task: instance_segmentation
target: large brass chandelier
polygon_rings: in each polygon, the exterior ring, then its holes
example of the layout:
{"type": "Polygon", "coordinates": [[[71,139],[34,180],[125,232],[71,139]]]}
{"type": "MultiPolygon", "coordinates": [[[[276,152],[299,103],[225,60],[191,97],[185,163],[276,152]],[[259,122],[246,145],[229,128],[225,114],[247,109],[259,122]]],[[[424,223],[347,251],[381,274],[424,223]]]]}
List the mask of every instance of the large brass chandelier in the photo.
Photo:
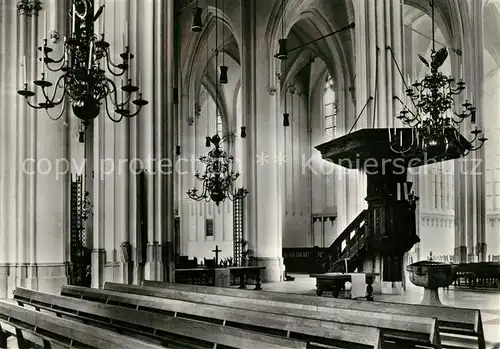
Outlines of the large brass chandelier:
{"type": "MultiPolygon", "coordinates": [[[[123,117],[132,117],[138,114],[147,101],[143,99],[138,86],[133,85],[129,74],[134,56],[130,53],[127,41],[124,34],[124,51],[120,54],[121,62],[117,64],[111,60],[110,45],[105,39],[105,33],[100,34],[100,39],[94,32],[94,23],[103,13],[104,5],[95,12],[93,0],[72,0],[72,9],[71,13],[72,23],[70,36],[64,39],[63,54],[58,58],[51,57],[53,49],[48,47],[46,37],[38,50],[42,53],[40,79],[33,81],[34,86],[39,88],[42,98],[41,102],[33,102],[29,98],[35,96],[35,92],[31,91],[26,80],[26,64],[24,64],[24,88],[17,92],[26,99],[29,106],[36,109],[45,109],[51,119],[58,120],[64,113],[66,95],[70,98],[73,112],[84,124],[88,124],[99,115],[102,104],[110,120],[117,122],[121,121],[123,117]],[[123,77],[119,88],[114,81],[106,76],[106,71],[116,77],[123,77]],[[47,111],[62,104],[60,112],[55,118],[47,111]],[[135,111],[130,110],[130,102],[136,106],[135,111]],[[49,81],[49,74],[53,76],[55,83],[49,81]],[[132,98],[132,93],[137,93],[137,98],[132,98]]],[[[47,31],[45,18],[45,36],[47,31]]]]}
{"type": "Polygon", "coordinates": [[[217,206],[227,198],[232,201],[236,199],[242,199],[247,196],[248,192],[245,188],[234,188],[234,182],[239,178],[240,174],[234,171],[234,158],[220,147],[226,138],[223,139],[217,134],[206,138],[206,146],[213,146],[208,154],[200,157],[200,161],[206,166],[203,174],[199,172],[195,172],[195,178],[202,182],[202,189],[200,194],[196,188],[187,191],[188,196],[192,199],[198,201],[204,200],[207,201],[213,201],[217,206]]]}
{"type": "Polygon", "coordinates": [[[431,1],[432,15],[432,48],[429,62],[425,57],[419,54],[419,59],[429,70],[423,79],[415,82],[410,86],[406,86],[405,94],[411,102],[409,107],[398,97],[394,97],[403,105],[403,109],[397,117],[404,125],[411,128],[411,132],[405,132],[401,129],[389,129],[390,146],[392,151],[407,156],[422,152],[427,153],[433,158],[445,158],[451,152],[463,156],[482,147],[487,139],[476,126],[471,131],[471,139],[467,139],[460,134],[460,126],[464,120],[469,120],[474,125],[476,121],[476,109],[470,101],[466,100],[460,105],[456,104],[455,97],[461,94],[466,88],[466,84],[462,78],[457,82],[453,77],[442,74],[439,70],[449,56],[446,46],[436,51],[435,46],[435,38],[434,5],[431,1]]]}

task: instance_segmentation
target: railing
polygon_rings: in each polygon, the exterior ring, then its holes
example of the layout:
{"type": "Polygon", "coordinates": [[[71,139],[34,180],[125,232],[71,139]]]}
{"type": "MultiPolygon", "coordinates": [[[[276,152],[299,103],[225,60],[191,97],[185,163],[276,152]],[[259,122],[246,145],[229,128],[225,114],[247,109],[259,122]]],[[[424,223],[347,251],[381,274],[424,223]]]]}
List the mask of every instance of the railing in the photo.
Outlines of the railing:
{"type": "Polygon", "coordinates": [[[359,250],[363,248],[364,244],[366,227],[366,220],[367,210],[363,210],[334,241],[330,247],[331,263],[328,270],[332,267],[334,263],[341,259],[349,259],[353,260],[357,259],[359,250]]]}
{"type": "Polygon", "coordinates": [[[349,269],[352,269],[351,265],[357,261],[358,253],[364,246],[365,236],[365,222],[367,210],[363,210],[334,241],[328,248],[312,247],[283,248],[282,253],[287,273],[321,273],[328,272],[336,262],[342,259],[349,259],[349,269]]]}
{"type": "Polygon", "coordinates": [[[324,264],[330,265],[330,259],[329,248],[309,247],[300,247],[296,248],[282,248],[282,254],[287,273],[310,273],[323,272],[324,264]]]}

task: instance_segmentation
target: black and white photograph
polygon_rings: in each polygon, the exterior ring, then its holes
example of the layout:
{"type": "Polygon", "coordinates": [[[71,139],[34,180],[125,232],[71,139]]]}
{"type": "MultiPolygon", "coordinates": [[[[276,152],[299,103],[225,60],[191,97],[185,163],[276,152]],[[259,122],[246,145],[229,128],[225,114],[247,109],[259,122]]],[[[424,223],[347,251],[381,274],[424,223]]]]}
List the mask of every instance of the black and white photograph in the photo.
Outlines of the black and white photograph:
{"type": "Polygon", "coordinates": [[[0,0],[0,349],[369,349],[500,349],[500,0],[0,0]]]}

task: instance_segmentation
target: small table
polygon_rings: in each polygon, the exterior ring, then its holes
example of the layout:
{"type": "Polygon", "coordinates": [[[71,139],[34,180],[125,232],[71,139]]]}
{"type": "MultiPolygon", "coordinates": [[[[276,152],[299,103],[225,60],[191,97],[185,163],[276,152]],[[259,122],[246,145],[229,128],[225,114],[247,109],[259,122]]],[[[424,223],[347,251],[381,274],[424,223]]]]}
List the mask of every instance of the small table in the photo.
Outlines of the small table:
{"type": "Polygon", "coordinates": [[[233,267],[229,267],[231,275],[235,277],[239,277],[240,283],[239,289],[246,289],[246,280],[248,275],[254,275],[256,283],[255,286],[255,290],[262,290],[261,285],[260,271],[266,269],[266,267],[258,266],[237,266],[233,267]]]}
{"type": "MultiPolygon", "coordinates": [[[[331,291],[334,298],[338,298],[340,291],[344,285],[347,281],[351,282],[351,277],[352,273],[326,273],[324,274],[311,274],[310,277],[316,278],[316,292],[318,296],[322,295],[324,291],[331,291]]],[[[366,292],[367,293],[366,298],[369,301],[373,301],[373,287],[374,277],[380,275],[377,273],[362,273],[365,274],[366,292]]]]}

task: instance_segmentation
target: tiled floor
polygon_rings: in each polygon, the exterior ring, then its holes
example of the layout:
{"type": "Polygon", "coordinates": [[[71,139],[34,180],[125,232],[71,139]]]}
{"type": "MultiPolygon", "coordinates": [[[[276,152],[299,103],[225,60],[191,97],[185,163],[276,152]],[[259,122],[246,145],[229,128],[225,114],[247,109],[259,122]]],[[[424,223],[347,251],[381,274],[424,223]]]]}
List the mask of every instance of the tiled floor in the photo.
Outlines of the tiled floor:
{"type": "MultiPolygon", "coordinates": [[[[489,348],[500,342],[500,290],[496,291],[479,291],[457,290],[450,286],[449,290],[444,290],[440,289],[440,298],[443,305],[466,308],[476,308],[481,310],[484,331],[486,340],[489,348]]],[[[294,281],[264,284],[263,288],[267,291],[312,295],[316,296],[315,279],[310,278],[306,275],[291,275],[295,277],[294,281]]],[[[387,295],[375,294],[375,301],[385,301],[418,304],[422,301],[423,289],[410,284],[402,295],[387,295]]],[[[331,293],[325,293],[322,297],[331,297],[331,293]]]]}

